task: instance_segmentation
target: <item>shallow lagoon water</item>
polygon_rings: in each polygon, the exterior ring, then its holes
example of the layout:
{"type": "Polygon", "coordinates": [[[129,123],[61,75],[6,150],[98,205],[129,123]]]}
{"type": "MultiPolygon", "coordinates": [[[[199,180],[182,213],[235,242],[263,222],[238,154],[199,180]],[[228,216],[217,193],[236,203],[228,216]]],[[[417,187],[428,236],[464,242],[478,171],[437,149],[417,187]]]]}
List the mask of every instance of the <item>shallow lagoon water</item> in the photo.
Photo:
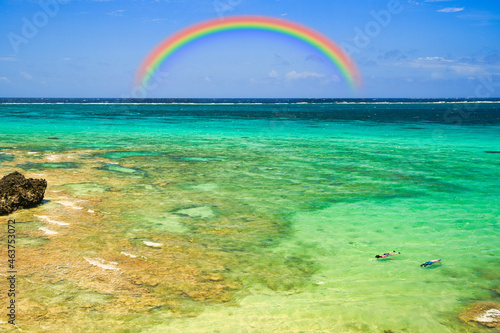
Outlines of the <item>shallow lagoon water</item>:
{"type": "Polygon", "coordinates": [[[11,157],[0,161],[1,174],[17,170],[35,178],[46,178],[49,184],[43,205],[11,214],[18,226],[19,327],[30,332],[63,330],[134,332],[386,332],[482,332],[488,329],[461,322],[457,316],[475,301],[500,301],[499,229],[500,163],[498,154],[486,153],[500,147],[498,111],[489,103],[475,107],[470,116],[458,123],[445,112],[457,112],[456,104],[417,104],[356,104],[352,110],[361,116],[346,113],[346,105],[316,103],[312,104],[224,105],[142,105],[28,104],[2,105],[1,151],[11,157]],[[393,250],[402,252],[391,260],[375,260],[374,255],[393,250]],[[440,257],[443,264],[421,269],[420,263],[440,257]],[[365,117],[374,108],[378,116],[365,117]],[[69,223],[60,226],[47,220],[69,223]]]}

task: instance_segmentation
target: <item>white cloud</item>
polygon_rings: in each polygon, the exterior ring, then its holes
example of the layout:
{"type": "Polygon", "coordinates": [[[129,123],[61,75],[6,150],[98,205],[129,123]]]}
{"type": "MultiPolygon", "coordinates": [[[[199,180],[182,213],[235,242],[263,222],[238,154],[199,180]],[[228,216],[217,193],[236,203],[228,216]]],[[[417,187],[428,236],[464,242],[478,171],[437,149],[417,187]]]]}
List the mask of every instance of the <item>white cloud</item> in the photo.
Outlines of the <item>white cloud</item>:
{"type": "Polygon", "coordinates": [[[449,13],[453,13],[462,11],[466,8],[464,7],[449,7],[438,10],[436,11],[438,12],[449,13]]]}
{"type": "Polygon", "coordinates": [[[19,61],[19,59],[14,57],[0,57],[0,61],[8,61],[12,62],[19,61]]]}
{"type": "MultiPolygon", "coordinates": [[[[332,75],[334,76],[331,76],[330,80],[334,82],[340,82],[342,81],[340,77],[341,76],[336,75],[332,75]]],[[[327,83],[330,81],[328,80],[323,81],[326,83],[327,83]]]]}
{"type": "Polygon", "coordinates": [[[463,77],[486,75],[500,72],[500,66],[479,64],[471,64],[470,62],[448,59],[441,57],[424,57],[415,59],[402,61],[395,64],[396,66],[416,68],[427,71],[432,79],[443,79],[447,77],[451,74],[463,77]]]}
{"type": "Polygon", "coordinates": [[[123,13],[127,10],[125,9],[121,9],[119,10],[118,10],[108,13],[108,15],[113,16],[124,16],[123,13]]]}
{"type": "Polygon", "coordinates": [[[493,23],[500,20],[500,15],[486,11],[475,11],[473,12],[469,12],[466,14],[462,14],[458,16],[459,18],[468,20],[477,21],[476,25],[481,26],[489,25],[493,23]]]}
{"type": "Polygon", "coordinates": [[[397,64],[399,65],[408,66],[406,67],[423,68],[442,68],[450,66],[453,63],[457,61],[446,59],[442,57],[419,57],[421,58],[414,59],[407,61],[403,61],[397,64]]]}
{"type": "Polygon", "coordinates": [[[209,76],[205,76],[204,80],[208,82],[211,82],[212,80],[209,76]]]}
{"type": "Polygon", "coordinates": [[[301,72],[291,71],[286,74],[286,79],[289,80],[294,80],[311,78],[320,79],[318,78],[323,78],[326,76],[323,74],[311,72],[301,72]]]}
{"type": "Polygon", "coordinates": [[[417,58],[418,61],[435,62],[453,62],[453,60],[446,59],[442,57],[420,57],[422,58],[417,58]]]}
{"type": "Polygon", "coordinates": [[[277,78],[279,77],[277,72],[274,70],[272,70],[268,75],[269,78],[277,78]]]}
{"type": "Polygon", "coordinates": [[[485,75],[489,72],[484,70],[486,69],[485,68],[481,66],[476,65],[460,64],[461,63],[448,67],[452,70],[458,75],[462,76],[477,75],[485,75]]]}
{"type": "Polygon", "coordinates": [[[431,74],[431,78],[434,80],[438,80],[443,79],[445,78],[444,73],[440,72],[434,72],[431,74]]]}
{"type": "Polygon", "coordinates": [[[27,80],[31,80],[33,79],[32,75],[29,74],[29,73],[21,71],[20,74],[27,80]]]}
{"type": "Polygon", "coordinates": [[[420,5],[424,5],[426,3],[443,2],[453,1],[451,0],[425,0],[422,2],[417,1],[413,0],[407,0],[408,3],[411,4],[419,6],[420,5]]]}
{"type": "Polygon", "coordinates": [[[0,77],[0,82],[10,82],[10,80],[6,77],[0,77]]]}

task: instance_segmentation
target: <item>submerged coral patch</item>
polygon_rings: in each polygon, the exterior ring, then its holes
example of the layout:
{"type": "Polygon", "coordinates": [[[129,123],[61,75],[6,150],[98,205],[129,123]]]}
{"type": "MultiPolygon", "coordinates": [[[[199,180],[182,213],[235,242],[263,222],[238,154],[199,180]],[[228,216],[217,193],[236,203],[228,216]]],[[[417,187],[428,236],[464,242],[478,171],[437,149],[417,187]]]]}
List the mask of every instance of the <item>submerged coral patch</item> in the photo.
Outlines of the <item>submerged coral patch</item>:
{"type": "Polygon", "coordinates": [[[192,189],[194,190],[208,192],[217,192],[219,189],[219,185],[215,183],[207,183],[203,184],[200,184],[191,186],[192,189]]]}
{"type": "Polygon", "coordinates": [[[222,159],[221,158],[205,156],[182,156],[178,157],[173,157],[172,159],[173,161],[182,162],[205,162],[222,161],[222,159]]]}
{"type": "Polygon", "coordinates": [[[148,175],[145,171],[135,168],[129,167],[125,167],[118,164],[110,163],[105,163],[101,166],[96,169],[108,171],[121,174],[124,174],[135,177],[143,177],[148,175]]]}
{"type": "Polygon", "coordinates": [[[186,225],[181,222],[182,218],[183,217],[171,214],[163,214],[157,215],[151,214],[153,215],[136,215],[134,218],[134,225],[142,229],[165,233],[165,232],[176,233],[184,233],[190,230],[186,225]]]}
{"type": "Polygon", "coordinates": [[[109,186],[96,183],[69,183],[71,184],[66,184],[62,185],[63,188],[68,189],[71,194],[75,196],[83,196],[107,192],[111,191],[109,186]]]}
{"type": "Polygon", "coordinates": [[[190,217],[193,218],[211,218],[216,216],[215,212],[214,211],[214,207],[209,205],[202,205],[200,206],[193,206],[174,210],[172,213],[177,215],[190,217]]]}
{"type": "Polygon", "coordinates": [[[131,157],[138,157],[157,156],[163,154],[159,152],[149,151],[108,151],[110,152],[100,153],[95,156],[99,156],[110,159],[119,159],[131,157]]]}
{"type": "Polygon", "coordinates": [[[474,322],[486,326],[490,328],[500,328],[500,304],[492,302],[477,302],[471,306],[468,310],[460,314],[459,317],[462,321],[469,322],[467,323],[474,322]]]}
{"type": "Polygon", "coordinates": [[[13,154],[9,154],[1,152],[0,153],[0,163],[9,161],[13,161],[15,156],[13,154]]]}
{"type": "Polygon", "coordinates": [[[31,171],[39,171],[47,169],[75,169],[80,167],[80,163],[70,162],[65,162],[49,163],[51,162],[43,163],[39,163],[27,162],[29,163],[22,164],[18,164],[17,167],[24,169],[22,170],[31,171]]]}
{"type": "Polygon", "coordinates": [[[43,246],[48,242],[48,239],[46,238],[34,237],[24,236],[17,239],[16,240],[16,244],[20,247],[24,247],[31,248],[43,246]]]}

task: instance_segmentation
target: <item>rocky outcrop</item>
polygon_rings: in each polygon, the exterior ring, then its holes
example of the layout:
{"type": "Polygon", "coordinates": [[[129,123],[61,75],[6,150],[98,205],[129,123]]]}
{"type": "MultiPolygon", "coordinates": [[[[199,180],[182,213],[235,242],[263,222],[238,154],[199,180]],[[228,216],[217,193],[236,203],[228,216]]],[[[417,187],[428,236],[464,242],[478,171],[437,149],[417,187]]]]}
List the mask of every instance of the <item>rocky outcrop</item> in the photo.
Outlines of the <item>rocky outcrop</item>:
{"type": "Polygon", "coordinates": [[[475,322],[491,328],[495,328],[500,329],[500,304],[491,302],[479,302],[474,304],[465,312],[460,315],[460,319],[466,322],[475,322]]]}
{"type": "Polygon", "coordinates": [[[42,202],[47,184],[46,180],[42,179],[34,179],[30,178],[28,179],[18,172],[14,172],[0,179],[0,215],[6,215],[23,208],[33,207],[42,202]]]}

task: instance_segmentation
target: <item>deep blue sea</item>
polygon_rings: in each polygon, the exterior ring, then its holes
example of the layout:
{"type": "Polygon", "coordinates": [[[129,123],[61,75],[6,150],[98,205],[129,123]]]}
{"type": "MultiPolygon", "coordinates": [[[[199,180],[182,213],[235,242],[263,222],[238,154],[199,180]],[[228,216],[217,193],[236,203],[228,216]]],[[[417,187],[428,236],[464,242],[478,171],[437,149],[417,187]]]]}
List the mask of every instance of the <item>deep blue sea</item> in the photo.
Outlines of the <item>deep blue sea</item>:
{"type": "MultiPolygon", "coordinates": [[[[489,332],[488,328],[467,320],[463,313],[486,302],[500,303],[500,100],[373,99],[0,99],[0,176],[17,170],[29,177],[48,179],[44,204],[3,217],[17,219],[18,259],[18,327],[28,332],[428,332],[489,332]],[[394,250],[401,253],[382,260],[374,257],[394,250]],[[439,258],[441,262],[424,268],[422,263],[439,258]]],[[[2,316],[0,329],[11,329],[2,316]]],[[[6,246],[1,246],[0,256],[7,259],[6,246]]],[[[5,232],[0,239],[6,245],[5,232]]]]}

